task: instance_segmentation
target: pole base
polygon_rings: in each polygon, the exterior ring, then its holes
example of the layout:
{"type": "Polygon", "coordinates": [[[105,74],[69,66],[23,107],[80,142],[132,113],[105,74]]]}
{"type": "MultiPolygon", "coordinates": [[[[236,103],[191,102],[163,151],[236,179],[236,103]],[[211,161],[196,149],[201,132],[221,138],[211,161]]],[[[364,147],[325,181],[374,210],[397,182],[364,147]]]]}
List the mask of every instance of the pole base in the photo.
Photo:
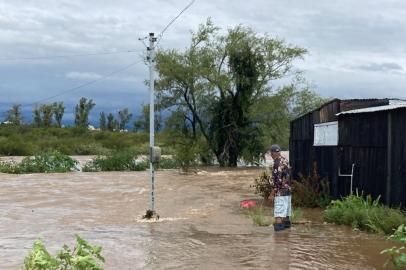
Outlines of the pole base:
{"type": "Polygon", "coordinates": [[[145,215],[143,215],[143,219],[149,219],[147,220],[154,219],[159,220],[159,216],[156,212],[151,210],[147,210],[145,215]]]}

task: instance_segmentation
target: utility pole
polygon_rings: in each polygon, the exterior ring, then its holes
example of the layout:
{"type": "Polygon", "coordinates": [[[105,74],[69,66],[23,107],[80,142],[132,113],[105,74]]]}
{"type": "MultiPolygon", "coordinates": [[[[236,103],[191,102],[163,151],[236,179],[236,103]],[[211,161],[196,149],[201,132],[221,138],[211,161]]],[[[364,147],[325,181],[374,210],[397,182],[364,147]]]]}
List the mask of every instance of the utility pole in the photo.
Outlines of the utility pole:
{"type": "Polygon", "coordinates": [[[159,161],[161,152],[159,148],[154,146],[155,140],[154,136],[155,128],[155,121],[154,116],[155,112],[155,96],[154,89],[155,53],[155,43],[158,39],[154,37],[154,33],[149,33],[149,46],[147,49],[148,54],[147,58],[149,65],[150,81],[149,79],[150,93],[150,115],[149,119],[150,123],[150,155],[149,159],[150,167],[150,185],[149,204],[149,208],[145,214],[144,218],[150,219],[154,217],[159,219],[159,217],[155,211],[155,166],[159,161]]]}

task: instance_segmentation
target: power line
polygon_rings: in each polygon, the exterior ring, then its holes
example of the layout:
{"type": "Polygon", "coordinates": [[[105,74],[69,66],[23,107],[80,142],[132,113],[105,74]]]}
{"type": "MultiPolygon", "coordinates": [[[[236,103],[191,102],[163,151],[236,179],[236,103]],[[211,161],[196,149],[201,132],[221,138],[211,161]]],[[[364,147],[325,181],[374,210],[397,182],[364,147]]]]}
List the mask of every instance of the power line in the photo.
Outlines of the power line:
{"type": "Polygon", "coordinates": [[[23,105],[26,106],[32,106],[57,97],[64,95],[68,93],[74,92],[80,89],[104,80],[116,74],[124,71],[139,63],[145,61],[143,60],[135,62],[134,62],[120,69],[118,69],[107,74],[102,77],[99,78],[68,89],[62,91],[57,94],[48,97],[29,104],[23,105]]]}
{"type": "Polygon", "coordinates": [[[40,60],[53,59],[62,58],[79,57],[90,56],[107,55],[111,55],[129,53],[135,53],[140,51],[135,51],[127,50],[129,51],[109,52],[94,53],[80,54],[63,55],[47,56],[30,57],[12,58],[0,58],[0,61],[16,61],[35,60],[40,60]]]}
{"type": "Polygon", "coordinates": [[[156,45],[157,47],[162,38],[165,32],[180,16],[188,9],[193,5],[196,0],[192,0],[185,8],[180,11],[180,13],[167,24],[158,36],[158,40],[156,45]]]}

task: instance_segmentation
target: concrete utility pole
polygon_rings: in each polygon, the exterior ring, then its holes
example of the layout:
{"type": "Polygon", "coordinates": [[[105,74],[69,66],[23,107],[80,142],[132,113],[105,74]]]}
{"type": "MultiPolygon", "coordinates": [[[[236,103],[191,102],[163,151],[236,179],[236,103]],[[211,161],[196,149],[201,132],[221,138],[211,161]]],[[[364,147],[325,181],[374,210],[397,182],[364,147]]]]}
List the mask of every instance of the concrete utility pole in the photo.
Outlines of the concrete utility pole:
{"type": "Polygon", "coordinates": [[[150,115],[149,119],[150,123],[150,155],[149,159],[150,165],[150,187],[149,204],[149,208],[146,213],[145,218],[149,219],[154,217],[159,218],[155,211],[155,165],[159,162],[160,156],[160,149],[154,146],[155,140],[154,142],[155,122],[154,115],[155,105],[154,81],[155,61],[155,42],[158,40],[154,37],[154,33],[149,33],[149,47],[147,48],[148,54],[147,59],[149,64],[150,82],[149,84],[150,88],[150,115]]]}

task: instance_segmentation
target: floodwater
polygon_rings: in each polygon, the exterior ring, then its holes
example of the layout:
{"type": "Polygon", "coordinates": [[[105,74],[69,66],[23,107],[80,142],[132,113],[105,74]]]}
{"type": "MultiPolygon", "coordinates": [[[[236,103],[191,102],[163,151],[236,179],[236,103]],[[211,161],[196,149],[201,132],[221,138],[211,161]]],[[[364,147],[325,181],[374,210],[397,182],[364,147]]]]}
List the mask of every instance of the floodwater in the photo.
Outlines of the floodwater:
{"type": "Polygon", "coordinates": [[[52,254],[65,243],[71,246],[74,242],[74,234],[78,234],[91,243],[103,246],[103,253],[106,259],[105,269],[298,269],[382,269],[386,257],[379,254],[381,250],[392,245],[381,236],[354,231],[344,226],[322,225],[314,211],[306,212],[313,221],[310,225],[298,225],[280,233],[274,233],[272,227],[256,227],[239,206],[240,200],[257,198],[250,185],[259,171],[255,169],[239,169],[227,171],[210,169],[191,175],[182,175],[175,171],[158,171],[156,183],[156,209],[161,218],[158,222],[149,223],[140,219],[148,206],[148,172],[77,173],[59,174],[0,175],[0,269],[21,269],[24,258],[37,238],[42,238],[52,254]]]}

